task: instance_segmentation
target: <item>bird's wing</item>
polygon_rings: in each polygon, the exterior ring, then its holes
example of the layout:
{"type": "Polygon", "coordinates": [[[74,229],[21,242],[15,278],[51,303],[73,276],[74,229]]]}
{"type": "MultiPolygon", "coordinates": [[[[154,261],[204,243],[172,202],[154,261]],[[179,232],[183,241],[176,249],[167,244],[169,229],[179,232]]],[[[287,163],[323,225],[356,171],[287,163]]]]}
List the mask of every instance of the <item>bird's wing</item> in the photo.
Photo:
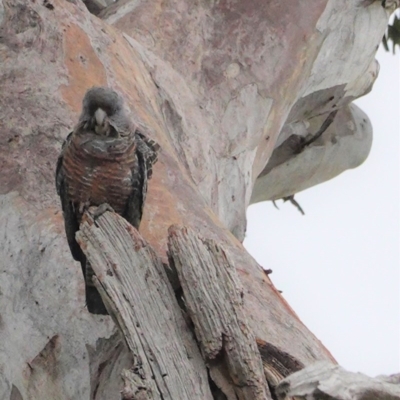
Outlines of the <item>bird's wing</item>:
{"type": "Polygon", "coordinates": [[[160,147],[158,144],[145,136],[138,131],[136,131],[136,153],[138,162],[132,171],[132,191],[130,195],[124,217],[131,225],[138,229],[142,218],[143,210],[147,192],[148,182],[152,175],[152,166],[156,163],[158,154],[160,147]]]}
{"type": "Polygon", "coordinates": [[[138,131],[136,130],[138,151],[140,151],[143,156],[144,161],[146,165],[147,175],[147,179],[150,179],[152,176],[152,166],[156,163],[158,158],[158,154],[160,150],[160,145],[151,139],[147,137],[138,131]]]}
{"type": "Polygon", "coordinates": [[[71,132],[63,143],[60,155],[57,161],[55,178],[57,193],[60,197],[64,218],[66,235],[71,252],[75,260],[80,261],[84,261],[85,257],[82,252],[75,238],[75,234],[79,229],[79,225],[73,205],[68,196],[67,184],[62,166],[64,157],[65,150],[68,146],[71,140],[72,132],[71,132]]]}

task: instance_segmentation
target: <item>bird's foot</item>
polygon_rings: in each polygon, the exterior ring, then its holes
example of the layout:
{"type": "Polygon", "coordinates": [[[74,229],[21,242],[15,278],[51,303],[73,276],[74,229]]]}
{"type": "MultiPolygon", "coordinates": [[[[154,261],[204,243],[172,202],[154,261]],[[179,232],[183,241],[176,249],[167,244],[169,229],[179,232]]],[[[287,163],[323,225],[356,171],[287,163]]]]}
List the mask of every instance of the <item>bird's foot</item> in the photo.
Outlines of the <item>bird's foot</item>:
{"type": "Polygon", "coordinates": [[[103,215],[106,211],[115,212],[113,208],[107,203],[104,203],[97,207],[91,207],[89,210],[90,213],[94,220],[98,219],[101,215],[103,215]]]}

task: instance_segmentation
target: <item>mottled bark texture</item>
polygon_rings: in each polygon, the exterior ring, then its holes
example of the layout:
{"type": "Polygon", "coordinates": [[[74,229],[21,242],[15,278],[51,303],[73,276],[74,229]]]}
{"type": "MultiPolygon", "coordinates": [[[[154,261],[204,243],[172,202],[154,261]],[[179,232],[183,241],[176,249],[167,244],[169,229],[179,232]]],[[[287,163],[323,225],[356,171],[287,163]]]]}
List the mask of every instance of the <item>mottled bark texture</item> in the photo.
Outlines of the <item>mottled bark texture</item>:
{"type": "Polygon", "coordinates": [[[389,13],[379,1],[365,4],[357,0],[315,0],[312,5],[302,0],[255,1],[121,0],[103,10],[97,17],[89,13],[82,0],[0,0],[0,389],[0,399],[115,399],[123,388],[129,391],[128,372],[135,361],[111,318],[90,315],[85,308],[83,274],[69,252],[54,183],[54,168],[61,144],[76,122],[84,93],[92,86],[107,85],[124,96],[128,113],[145,134],[163,147],[150,184],[140,231],[158,259],[167,264],[168,227],[175,224],[185,226],[223,249],[243,289],[243,303],[240,307],[250,333],[279,361],[271,376],[292,372],[290,366],[307,365],[318,360],[333,360],[329,353],[301,322],[254,259],[243,248],[246,208],[249,203],[293,194],[361,163],[368,154],[373,134],[367,117],[350,102],[370,90],[379,70],[374,55],[386,27],[389,13]],[[316,133],[330,112],[339,110],[327,132],[300,153],[293,152],[290,144],[297,135],[306,139],[316,133]],[[282,145],[272,167],[267,165],[275,149],[282,145]]]}

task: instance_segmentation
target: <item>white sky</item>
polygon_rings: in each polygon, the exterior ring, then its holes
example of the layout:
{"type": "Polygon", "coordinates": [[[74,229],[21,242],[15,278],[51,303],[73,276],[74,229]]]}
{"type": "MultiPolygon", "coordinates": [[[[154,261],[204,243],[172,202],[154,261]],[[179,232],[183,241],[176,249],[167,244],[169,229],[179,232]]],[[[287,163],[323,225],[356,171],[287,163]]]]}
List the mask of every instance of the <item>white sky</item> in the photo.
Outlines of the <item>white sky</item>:
{"type": "Polygon", "coordinates": [[[371,93],[355,103],[367,113],[372,122],[374,130],[374,141],[371,152],[366,162],[356,169],[347,171],[334,179],[300,193],[295,196],[307,215],[303,216],[289,203],[277,202],[280,210],[275,209],[271,201],[250,206],[247,213],[248,222],[245,246],[262,266],[274,270],[271,279],[305,324],[324,344],[344,368],[372,375],[400,372],[400,328],[399,183],[400,89],[400,69],[399,54],[388,53],[380,48],[377,57],[381,67],[379,76],[371,93]]]}

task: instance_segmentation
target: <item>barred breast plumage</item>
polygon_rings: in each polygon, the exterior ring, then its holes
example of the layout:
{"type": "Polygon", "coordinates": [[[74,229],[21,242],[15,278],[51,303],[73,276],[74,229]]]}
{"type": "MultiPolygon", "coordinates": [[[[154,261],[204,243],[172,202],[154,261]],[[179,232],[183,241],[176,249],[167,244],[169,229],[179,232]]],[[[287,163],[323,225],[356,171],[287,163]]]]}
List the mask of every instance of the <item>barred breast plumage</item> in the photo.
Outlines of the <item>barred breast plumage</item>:
{"type": "Polygon", "coordinates": [[[68,190],[68,196],[73,200],[78,209],[82,211],[87,204],[98,206],[107,202],[118,214],[123,215],[129,198],[133,190],[133,178],[139,174],[139,166],[134,135],[123,139],[110,138],[107,142],[99,140],[95,137],[88,141],[86,137],[75,135],[64,154],[63,166],[68,190]]]}

